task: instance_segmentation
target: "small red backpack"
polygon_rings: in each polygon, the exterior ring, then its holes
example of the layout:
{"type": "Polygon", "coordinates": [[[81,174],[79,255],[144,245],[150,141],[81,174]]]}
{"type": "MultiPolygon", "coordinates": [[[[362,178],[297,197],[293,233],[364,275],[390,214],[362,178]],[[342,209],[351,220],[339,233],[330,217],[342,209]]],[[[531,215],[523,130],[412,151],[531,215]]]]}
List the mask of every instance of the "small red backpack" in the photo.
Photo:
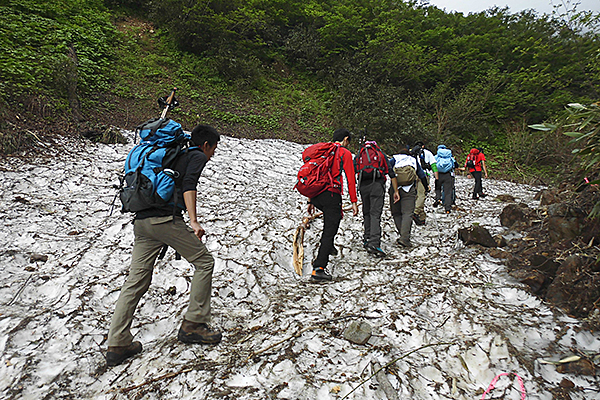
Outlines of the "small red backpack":
{"type": "Polygon", "coordinates": [[[477,159],[478,153],[479,155],[479,151],[480,150],[473,148],[467,157],[466,166],[468,169],[472,170],[476,169],[477,159]]]}
{"type": "Polygon", "coordinates": [[[337,187],[339,188],[339,184],[332,175],[332,167],[340,144],[331,142],[325,142],[312,145],[303,151],[302,158],[304,164],[297,173],[297,182],[294,187],[301,194],[312,199],[326,190],[337,187]]]}
{"type": "Polygon", "coordinates": [[[389,172],[388,169],[388,164],[384,154],[375,141],[367,141],[360,147],[359,151],[354,160],[354,164],[355,172],[359,174],[359,182],[365,179],[377,179],[382,177],[389,172]]]}

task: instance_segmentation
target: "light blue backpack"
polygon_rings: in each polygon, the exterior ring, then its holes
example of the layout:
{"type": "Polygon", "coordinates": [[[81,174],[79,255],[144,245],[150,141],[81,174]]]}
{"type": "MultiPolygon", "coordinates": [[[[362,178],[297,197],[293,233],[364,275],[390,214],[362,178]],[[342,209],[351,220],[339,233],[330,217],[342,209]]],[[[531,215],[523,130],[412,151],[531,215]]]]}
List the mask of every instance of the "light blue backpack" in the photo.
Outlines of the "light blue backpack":
{"type": "Polygon", "coordinates": [[[184,132],[180,124],[169,119],[150,119],[135,129],[142,141],[131,150],[126,159],[125,166],[125,175],[121,178],[120,199],[122,203],[122,212],[136,212],[151,208],[162,207],[173,204],[173,197],[175,190],[175,183],[178,173],[172,169],[177,158],[184,152],[193,148],[184,148],[191,136],[184,132]]]}
{"type": "Polygon", "coordinates": [[[451,171],[454,167],[455,163],[455,159],[453,158],[451,150],[447,149],[445,145],[439,145],[437,153],[435,157],[438,172],[446,173],[451,171]]]}

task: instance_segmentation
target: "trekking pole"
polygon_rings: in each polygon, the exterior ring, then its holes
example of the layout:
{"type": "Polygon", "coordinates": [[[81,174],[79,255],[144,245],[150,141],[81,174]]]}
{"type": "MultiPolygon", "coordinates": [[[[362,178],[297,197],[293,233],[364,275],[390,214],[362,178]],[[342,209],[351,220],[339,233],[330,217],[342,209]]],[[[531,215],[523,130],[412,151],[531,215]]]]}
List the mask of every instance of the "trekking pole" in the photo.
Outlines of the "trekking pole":
{"type": "Polygon", "coordinates": [[[160,106],[164,107],[160,118],[164,120],[168,111],[178,106],[178,104],[179,104],[175,98],[175,93],[177,89],[175,86],[172,90],[171,94],[167,97],[162,97],[158,99],[158,102],[160,106]]]}

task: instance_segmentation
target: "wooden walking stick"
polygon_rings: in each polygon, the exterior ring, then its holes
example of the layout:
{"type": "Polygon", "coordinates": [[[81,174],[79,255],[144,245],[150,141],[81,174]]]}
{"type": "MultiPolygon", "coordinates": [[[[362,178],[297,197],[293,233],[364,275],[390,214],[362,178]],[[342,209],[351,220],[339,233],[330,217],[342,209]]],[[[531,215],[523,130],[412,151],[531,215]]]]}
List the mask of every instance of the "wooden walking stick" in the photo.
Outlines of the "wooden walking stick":
{"type": "Polygon", "coordinates": [[[300,224],[297,228],[294,234],[293,243],[293,264],[295,272],[302,277],[303,268],[304,252],[303,243],[305,230],[309,228],[310,222],[316,218],[322,216],[322,212],[303,218],[302,224],[300,224]]]}
{"type": "MultiPolygon", "coordinates": [[[[324,214],[320,212],[307,217],[303,218],[302,222],[297,228],[294,234],[293,241],[293,258],[292,262],[296,273],[301,276],[303,271],[304,250],[303,246],[304,234],[306,230],[310,227],[310,222],[324,214]]],[[[341,209],[344,211],[348,211],[352,209],[352,206],[341,209]]]]}

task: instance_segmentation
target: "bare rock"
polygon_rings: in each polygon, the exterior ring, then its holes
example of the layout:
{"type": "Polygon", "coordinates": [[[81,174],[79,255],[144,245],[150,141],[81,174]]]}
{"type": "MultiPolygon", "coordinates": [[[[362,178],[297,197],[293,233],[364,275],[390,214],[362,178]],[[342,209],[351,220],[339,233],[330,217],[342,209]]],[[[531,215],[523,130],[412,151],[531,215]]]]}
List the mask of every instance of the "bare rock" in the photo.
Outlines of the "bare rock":
{"type": "Polygon", "coordinates": [[[568,373],[578,375],[586,375],[595,376],[595,366],[593,362],[587,359],[583,359],[573,362],[561,364],[557,367],[557,371],[564,374],[568,373]]]}
{"type": "Polygon", "coordinates": [[[560,264],[542,254],[533,254],[529,256],[529,262],[532,267],[540,271],[545,273],[546,275],[551,277],[555,276],[560,265],[560,264]]]}
{"type": "Polygon", "coordinates": [[[30,263],[39,262],[37,261],[42,262],[44,263],[48,261],[48,255],[47,255],[35,253],[30,256],[30,263]]]}
{"type": "Polygon", "coordinates": [[[372,329],[371,325],[364,321],[352,321],[349,325],[344,332],[343,337],[347,340],[351,342],[356,344],[363,345],[369,340],[372,335],[372,329]]]}
{"type": "Polygon", "coordinates": [[[549,286],[544,299],[559,306],[571,315],[578,317],[584,317],[588,316],[594,307],[594,304],[600,296],[600,286],[598,283],[598,278],[596,274],[591,273],[591,268],[596,259],[579,256],[569,256],[557,269],[556,276],[549,286]]]}
{"type": "Polygon", "coordinates": [[[535,198],[536,200],[540,200],[540,204],[541,206],[548,205],[560,202],[562,199],[559,195],[558,190],[554,189],[546,189],[539,192],[538,193],[535,198]]]}
{"type": "Polygon", "coordinates": [[[578,218],[559,217],[551,217],[547,219],[547,224],[549,236],[552,242],[556,242],[564,240],[571,240],[580,235],[581,233],[581,229],[580,222],[578,218]]]}
{"type": "Polygon", "coordinates": [[[512,227],[518,224],[520,225],[529,226],[531,217],[533,213],[533,210],[523,203],[517,204],[510,204],[505,207],[500,215],[500,222],[502,226],[508,227],[512,227]]]}
{"type": "Polygon", "coordinates": [[[496,247],[497,245],[496,241],[491,235],[487,229],[481,226],[477,225],[473,225],[468,228],[462,228],[458,230],[459,236],[465,245],[476,244],[481,245],[485,247],[496,247]]]}
{"type": "Polygon", "coordinates": [[[525,269],[516,269],[518,270],[511,271],[510,275],[522,283],[528,285],[531,289],[533,293],[538,292],[542,287],[547,277],[540,271],[533,269],[529,270],[525,269]]]}

